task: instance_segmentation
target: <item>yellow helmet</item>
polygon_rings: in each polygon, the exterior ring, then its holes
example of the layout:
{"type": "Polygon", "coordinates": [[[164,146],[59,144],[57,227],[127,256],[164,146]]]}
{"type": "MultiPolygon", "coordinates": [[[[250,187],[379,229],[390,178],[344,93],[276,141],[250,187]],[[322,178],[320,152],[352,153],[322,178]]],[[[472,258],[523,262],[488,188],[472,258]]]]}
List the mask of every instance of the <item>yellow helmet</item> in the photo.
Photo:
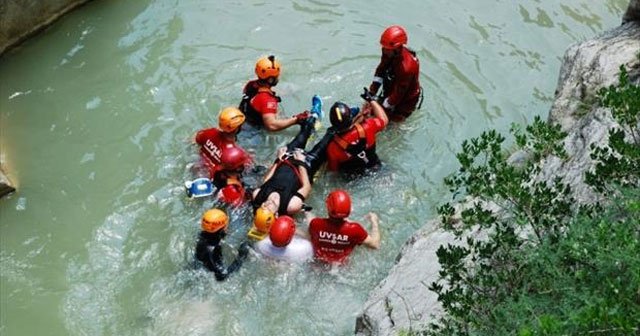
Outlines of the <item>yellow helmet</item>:
{"type": "Polygon", "coordinates": [[[245,120],[245,116],[238,108],[234,107],[226,107],[220,112],[219,117],[219,128],[225,132],[229,132],[229,133],[233,132],[237,129],[243,124],[245,120]]]}
{"type": "Polygon", "coordinates": [[[256,211],[254,219],[254,227],[259,231],[264,233],[268,233],[272,224],[275,219],[275,214],[269,210],[264,207],[259,207],[256,211]]]}
{"type": "Polygon", "coordinates": [[[257,62],[255,68],[255,72],[259,79],[266,79],[270,77],[278,78],[280,74],[281,68],[280,64],[276,59],[275,61],[275,56],[271,55],[269,56],[260,58],[257,62]]]}
{"type": "Polygon", "coordinates": [[[202,230],[207,232],[214,233],[222,229],[226,230],[228,223],[228,217],[225,212],[219,209],[212,209],[205,212],[202,218],[201,222],[201,226],[202,230]]]}

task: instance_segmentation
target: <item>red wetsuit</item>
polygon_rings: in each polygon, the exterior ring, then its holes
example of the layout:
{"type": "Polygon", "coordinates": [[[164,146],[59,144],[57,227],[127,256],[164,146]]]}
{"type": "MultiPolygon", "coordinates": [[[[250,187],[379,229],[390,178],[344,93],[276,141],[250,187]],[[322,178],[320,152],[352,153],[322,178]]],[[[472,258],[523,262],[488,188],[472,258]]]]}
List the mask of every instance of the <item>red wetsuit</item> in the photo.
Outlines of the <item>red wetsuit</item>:
{"type": "Polygon", "coordinates": [[[414,52],[403,46],[398,56],[387,56],[383,55],[379,64],[375,72],[375,76],[383,79],[383,94],[382,98],[386,98],[389,105],[394,106],[393,110],[385,109],[388,113],[391,120],[397,121],[402,120],[409,116],[415,109],[420,97],[421,88],[419,81],[419,61],[414,52]]]}
{"type": "Polygon", "coordinates": [[[327,148],[327,169],[333,171],[342,170],[351,171],[371,167],[378,164],[379,160],[375,152],[376,134],[385,128],[385,124],[383,120],[376,117],[371,117],[360,123],[360,126],[353,127],[346,132],[335,136],[327,148]],[[357,129],[361,127],[361,131],[357,129]]]}
{"type": "Polygon", "coordinates": [[[221,131],[216,128],[210,128],[208,129],[200,130],[196,135],[195,140],[200,146],[200,153],[203,160],[209,171],[211,179],[216,183],[226,184],[226,177],[221,174],[225,169],[225,163],[220,160],[224,151],[236,147],[245,153],[245,160],[244,165],[249,164],[250,159],[244,150],[236,144],[234,140],[230,140],[223,137],[221,131]]]}
{"type": "Polygon", "coordinates": [[[258,86],[257,81],[254,80],[247,83],[244,88],[243,91],[244,96],[240,104],[240,109],[251,123],[257,125],[263,125],[263,115],[270,114],[276,114],[278,110],[278,104],[281,100],[270,88],[258,86]]]}
{"type": "Polygon", "coordinates": [[[356,245],[362,244],[368,235],[367,231],[358,223],[340,220],[335,220],[327,218],[314,218],[309,225],[309,229],[315,257],[320,260],[332,263],[344,263],[356,245]]]}

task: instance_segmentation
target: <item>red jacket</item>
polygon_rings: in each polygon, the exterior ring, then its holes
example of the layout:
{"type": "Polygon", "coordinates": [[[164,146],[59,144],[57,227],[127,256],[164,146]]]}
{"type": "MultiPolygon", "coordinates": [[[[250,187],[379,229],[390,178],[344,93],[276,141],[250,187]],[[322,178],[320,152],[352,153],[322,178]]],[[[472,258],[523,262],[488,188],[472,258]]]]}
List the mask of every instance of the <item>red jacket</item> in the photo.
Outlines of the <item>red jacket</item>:
{"type": "MultiPolygon", "coordinates": [[[[362,158],[348,153],[346,148],[341,143],[351,145],[356,145],[360,140],[360,135],[357,127],[353,127],[345,133],[335,136],[327,148],[327,169],[331,171],[337,171],[344,165],[348,163],[352,166],[360,165],[365,168],[368,164],[362,160],[362,158]]],[[[375,117],[367,119],[360,124],[364,132],[364,139],[366,143],[364,150],[367,159],[373,160],[377,160],[377,155],[374,159],[375,153],[376,134],[386,127],[382,119],[375,117]]]]}
{"type": "Polygon", "coordinates": [[[263,121],[262,117],[267,114],[275,114],[278,110],[278,104],[281,99],[269,88],[259,86],[254,79],[246,84],[243,90],[243,98],[240,104],[239,108],[246,116],[248,121],[254,124],[263,125],[263,121]]]}
{"type": "Polygon", "coordinates": [[[314,218],[309,225],[309,231],[316,259],[332,263],[340,263],[345,262],[347,258],[353,250],[355,246],[362,244],[368,236],[367,232],[359,223],[340,220],[335,220],[327,218],[314,218]]]}
{"type": "Polygon", "coordinates": [[[395,106],[399,113],[406,113],[408,110],[413,111],[420,95],[419,70],[419,60],[411,50],[403,46],[399,55],[394,57],[382,55],[381,60],[375,72],[375,76],[383,79],[384,96],[388,99],[389,104],[395,106]]]}
{"type": "Polygon", "coordinates": [[[236,144],[235,141],[226,139],[222,136],[222,132],[216,128],[209,128],[197,132],[195,139],[200,146],[200,154],[210,173],[210,178],[214,180],[218,178],[217,173],[225,170],[225,165],[226,163],[221,160],[223,151],[227,150],[230,148],[237,148],[244,152],[244,164],[249,164],[250,158],[243,149],[236,144]]]}

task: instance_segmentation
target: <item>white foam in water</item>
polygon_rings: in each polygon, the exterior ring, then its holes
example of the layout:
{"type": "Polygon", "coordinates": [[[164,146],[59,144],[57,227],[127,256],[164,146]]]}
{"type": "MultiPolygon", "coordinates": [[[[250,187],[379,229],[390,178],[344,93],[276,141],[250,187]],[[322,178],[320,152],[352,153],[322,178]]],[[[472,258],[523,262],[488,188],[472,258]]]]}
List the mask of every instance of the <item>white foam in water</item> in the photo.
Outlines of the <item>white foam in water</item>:
{"type": "Polygon", "coordinates": [[[26,208],[27,199],[24,197],[20,197],[17,202],[16,206],[16,210],[21,211],[25,210],[26,208]]]}
{"type": "Polygon", "coordinates": [[[91,110],[95,109],[100,106],[102,101],[100,97],[95,97],[88,102],[87,102],[85,106],[87,110],[91,110]]]}

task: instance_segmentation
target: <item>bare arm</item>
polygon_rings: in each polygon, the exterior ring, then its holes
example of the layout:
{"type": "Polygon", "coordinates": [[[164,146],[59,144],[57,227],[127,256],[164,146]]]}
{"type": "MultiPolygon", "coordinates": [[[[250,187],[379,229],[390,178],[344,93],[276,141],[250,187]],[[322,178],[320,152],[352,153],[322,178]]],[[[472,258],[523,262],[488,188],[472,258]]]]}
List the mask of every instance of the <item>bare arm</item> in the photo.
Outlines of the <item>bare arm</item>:
{"type": "MultiPolygon", "coordinates": [[[[311,190],[311,185],[307,171],[306,167],[303,165],[299,165],[298,170],[302,186],[296,191],[305,198],[308,196],[311,190]]],[[[303,200],[297,197],[291,199],[287,207],[287,211],[290,213],[295,213],[301,210],[303,205],[303,200]]],[[[294,158],[300,161],[304,161],[305,158],[301,151],[296,151],[294,154],[294,158]]]]}
{"type": "Polygon", "coordinates": [[[388,123],[388,118],[385,112],[383,107],[377,102],[373,100],[370,102],[372,110],[374,116],[379,118],[383,121],[385,128],[388,123]]]}
{"type": "Polygon", "coordinates": [[[277,115],[273,113],[269,113],[262,116],[264,126],[267,130],[272,132],[281,130],[289,127],[296,124],[296,117],[291,117],[283,119],[277,119],[277,115]]]}
{"type": "Polygon", "coordinates": [[[379,249],[380,245],[381,237],[379,231],[379,224],[378,217],[375,213],[371,212],[364,217],[371,222],[371,230],[367,238],[363,241],[363,245],[373,249],[379,249]]]}

